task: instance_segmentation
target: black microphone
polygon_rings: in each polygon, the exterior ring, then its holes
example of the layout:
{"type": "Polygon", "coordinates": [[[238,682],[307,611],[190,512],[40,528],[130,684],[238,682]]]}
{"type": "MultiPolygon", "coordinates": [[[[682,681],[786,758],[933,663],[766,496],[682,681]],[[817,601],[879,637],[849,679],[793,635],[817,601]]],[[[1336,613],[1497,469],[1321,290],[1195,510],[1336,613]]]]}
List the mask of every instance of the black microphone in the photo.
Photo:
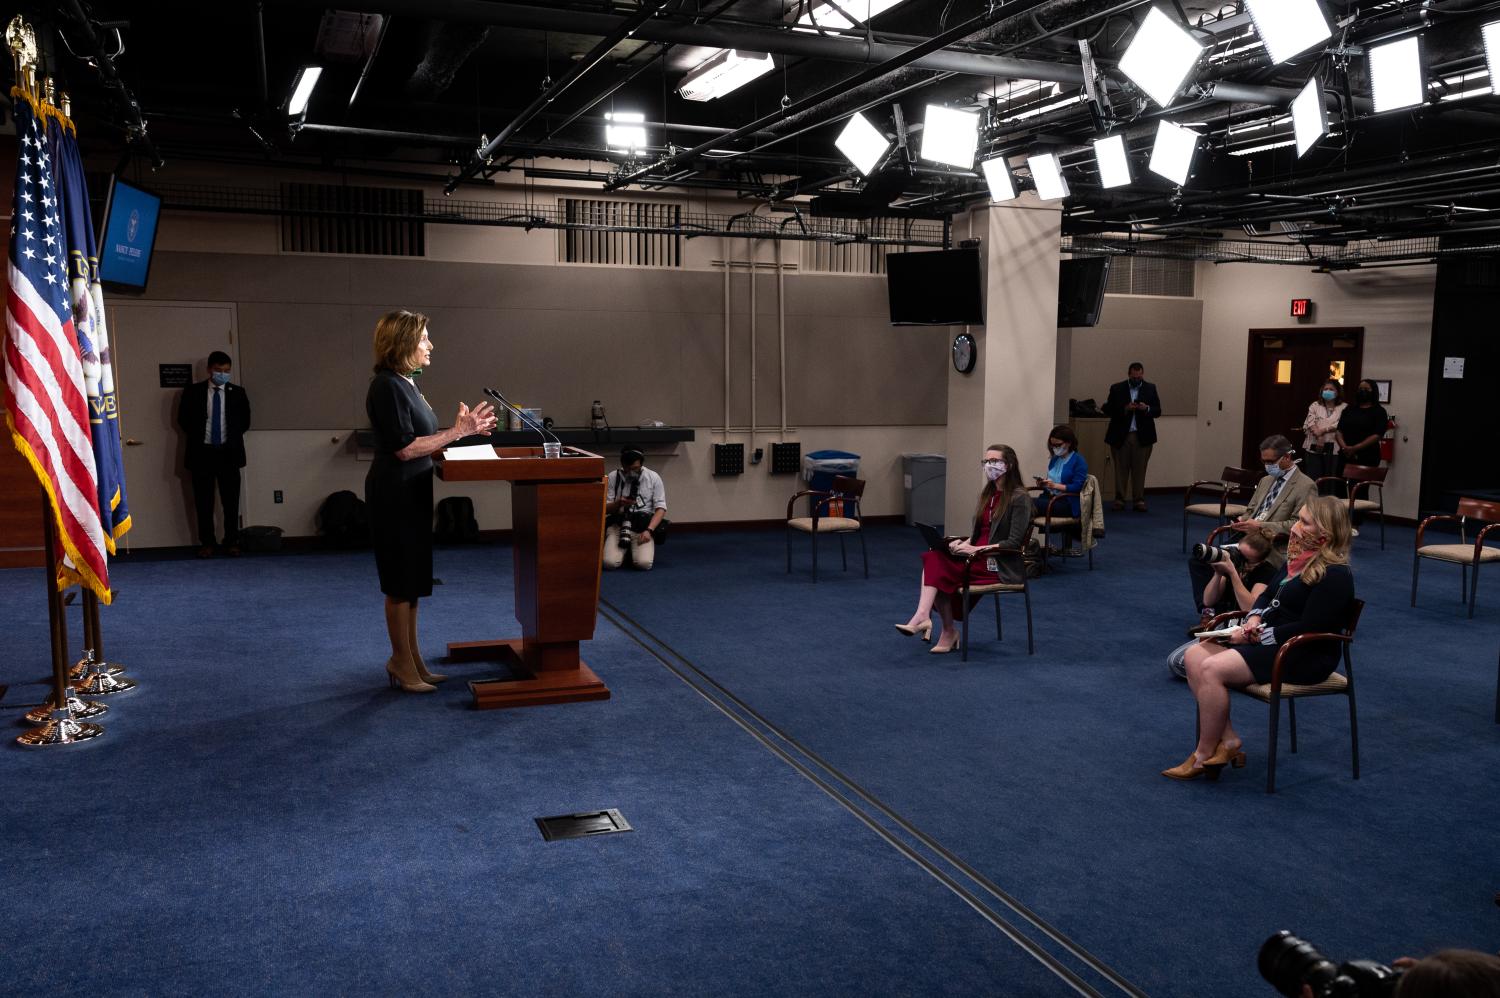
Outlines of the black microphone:
{"type": "Polygon", "coordinates": [[[483,393],[496,401],[509,412],[514,413],[523,424],[539,433],[542,437],[543,443],[547,443],[547,437],[550,436],[554,442],[561,446],[561,442],[559,438],[532,419],[520,409],[508,401],[503,395],[493,388],[484,388],[483,393]]]}

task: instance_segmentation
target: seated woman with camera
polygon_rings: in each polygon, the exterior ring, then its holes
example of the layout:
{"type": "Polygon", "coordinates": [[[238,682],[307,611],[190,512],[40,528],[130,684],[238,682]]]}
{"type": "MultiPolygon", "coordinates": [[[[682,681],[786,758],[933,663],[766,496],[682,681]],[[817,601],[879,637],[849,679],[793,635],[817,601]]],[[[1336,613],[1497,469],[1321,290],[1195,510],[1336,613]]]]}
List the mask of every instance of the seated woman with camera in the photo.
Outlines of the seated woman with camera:
{"type": "MultiPolygon", "coordinates": [[[[1230,723],[1229,688],[1270,682],[1278,647],[1300,633],[1337,632],[1346,625],[1354,593],[1353,576],[1348,564],[1351,530],[1346,503],[1335,497],[1313,497],[1305,501],[1291,530],[1285,572],[1258,597],[1242,624],[1227,635],[1228,647],[1207,639],[1186,652],[1187,678],[1197,703],[1199,719],[1199,744],[1181,765],[1162,771],[1165,776],[1186,781],[1207,775],[1216,778],[1226,763],[1242,768],[1245,758],[1242,742],[1230,723]]],[[[1318,684],[1331,674],[1339,662],[1339,646],[1329,641],[1297,649],[1287,656],[1282,681],[1302,685],[1318,684]]]]}
{"type": "MultiPolygon", "coordinates": [[[[1255,528],[1244,534],[1235,546],[1218,547],[1201,544],[1195,545],[1190,556],[1192,563],[1206,567],[1211,574],[1196,597],[1200,612],[1200,625],[1189,629],[1190,636],[1195,635],[1204,622],[1221,613],[1233,611],[1248,612],[1277,575],[1278,569],[1270,558],[1274,545],[1274,534],[1267,528],[1255,528]]],[[[1186,678],[1185,653],[1197,644],[1197,640],[1190,640],[1168,655],[1168,670],[1178,678],[1186,678]]]]}
{"type": "Polygon", "coordinates": [[[654,564],[656,545],[664,542],[666,504],[664,484],[659,474],[644,467],[644,454],[636,448],[627,447],[622,450],[619,469],[611,472],[608,478],[606,504],[606,530],[603,551],[603,568],[620,569],[628,554],[634,567],[641,570],[650,570],[654,564]]]}
{"type": "MultiPolygon", "coordinates": [[[[960,591],[965,586],[966,558],[991,546],[1019,550],[1031,521],[1031,507],[1014,450],[1009,445],[992,445],[986,450],[981,467],[985,482],[978,501],[969,540],[952,539],[946,552],[929,550],[923,553],[923,573],[917,609],[908,623],[895,625],[900,633],[931,638],[931,613],[936,605],[942,625],[938,641],[930,651],[937,655],[958,649],[959,633],[954,624],[960,591]]],[[[967,567],[967,580],[970,586],[1025,582],[1023,577],[1011,577],[1016,568],[1009,561],[977,560],[967,567]]]]}

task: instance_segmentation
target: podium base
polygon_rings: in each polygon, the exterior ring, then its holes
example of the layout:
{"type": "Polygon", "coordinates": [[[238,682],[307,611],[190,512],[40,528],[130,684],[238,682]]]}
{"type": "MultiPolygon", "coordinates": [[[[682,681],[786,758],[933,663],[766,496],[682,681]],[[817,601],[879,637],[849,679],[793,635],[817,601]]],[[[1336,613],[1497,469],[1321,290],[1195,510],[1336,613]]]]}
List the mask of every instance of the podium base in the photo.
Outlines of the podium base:
{"type": "Polygon", "coordinates": [[[495,709],[602,700],[609,699],[611,694],[602,680],[581,660],[575,668],[555,669],[532,672],[522,661],[522,639],[453,643],[447,647],[451,661],[501,661],[522,679],[473,679],[468,683],[476,709],[495,709]]]}

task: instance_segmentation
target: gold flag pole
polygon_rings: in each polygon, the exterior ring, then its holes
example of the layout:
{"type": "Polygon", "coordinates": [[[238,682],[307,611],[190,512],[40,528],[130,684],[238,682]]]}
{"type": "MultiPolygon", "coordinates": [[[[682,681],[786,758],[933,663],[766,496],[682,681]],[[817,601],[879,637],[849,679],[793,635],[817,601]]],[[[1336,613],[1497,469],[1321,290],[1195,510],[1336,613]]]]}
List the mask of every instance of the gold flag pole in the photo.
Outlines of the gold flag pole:
{"type": "Polygon", "coordinates": [[[35,68],[37,63],[37,48],[35,30],[18,13],[8,24],[5,35],[7,44],[12,53],[15,65],[15,76],[16,86],[32,99],[36,98],[35,68]]]}

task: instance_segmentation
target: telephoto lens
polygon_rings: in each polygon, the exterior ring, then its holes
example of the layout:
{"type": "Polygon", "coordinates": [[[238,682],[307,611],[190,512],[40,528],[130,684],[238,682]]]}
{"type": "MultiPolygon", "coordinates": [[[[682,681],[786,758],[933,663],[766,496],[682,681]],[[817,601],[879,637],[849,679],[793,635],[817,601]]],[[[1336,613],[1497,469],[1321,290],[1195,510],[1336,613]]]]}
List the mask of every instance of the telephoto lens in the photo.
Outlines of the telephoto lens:
{"type": "Polygon", "coordinates": [[[618,544],[621,549],[629,549],[633,541],[633,528],[630,520],[627,518],[620,523],[618,544]]]}
{"type": "Polygon", "coordinates": [[[1194,545],[1191,554],[1193,559],[1204,564],[1213,564],[1228,558],[1230,549],[1223,547],[1212,546],[1200,543],[1194,545]]]}
{"type": "Polygon", "coordinates": [[[1305,984],[1316,998],[1389,998],[1394,995],[1402,972],[1370,960],[1355,960],[1336,965],[1309,943],[1284,930],[1270,937],[1262,946],[1257,961],[1261,976],[1287,998],[1299,998],[1305,984]]]}

